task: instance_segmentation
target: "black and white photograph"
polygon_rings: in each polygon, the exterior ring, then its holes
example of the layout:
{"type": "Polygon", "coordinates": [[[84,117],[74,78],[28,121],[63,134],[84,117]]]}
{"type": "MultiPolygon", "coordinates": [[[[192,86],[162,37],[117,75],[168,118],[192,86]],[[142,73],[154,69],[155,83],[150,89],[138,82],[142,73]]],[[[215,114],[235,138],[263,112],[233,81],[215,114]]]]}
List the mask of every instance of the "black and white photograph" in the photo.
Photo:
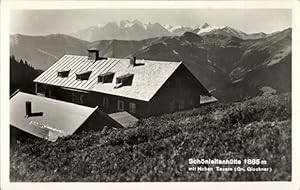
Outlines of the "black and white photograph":
{"type": "Polygon", "coordinates": [[[9,182],[232,182],[290,182],[292,177],[292,9],[179,9],[112,9],[18,9],[10,10],[9,29],[9,182]]]}

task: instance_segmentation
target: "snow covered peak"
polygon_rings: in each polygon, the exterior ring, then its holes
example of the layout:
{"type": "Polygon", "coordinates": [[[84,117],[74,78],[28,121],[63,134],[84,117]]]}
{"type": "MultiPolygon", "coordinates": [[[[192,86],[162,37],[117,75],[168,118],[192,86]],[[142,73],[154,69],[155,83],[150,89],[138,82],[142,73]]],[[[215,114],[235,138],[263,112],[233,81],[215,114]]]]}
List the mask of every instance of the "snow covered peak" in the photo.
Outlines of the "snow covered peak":
{"type": "Polygon", "coordinates": [[[180,25],[176,25],[178,26],[173,26],[168,30],[171,32],[173,32],[178,29],[184,28],[184,26],[180,25]]]}
{"type": "Polygon", "coordinates": [[[199,35],[200,34],[212,31],[212,30],[216,30],[224,28],[225,27],[216,26],[212,26],[206,23],[204,24],[198,28],[196,29],[195,29],[197,34],[199,35]]]}
{"type": "Polygon", "coordinates": [[[201,29],[205,29],[211,27],[211,25],[209,25],[209,24],[205,22],[201,27],[201,29]]]}
{"type": "Polygon", "coordinates": [[[148,27],[147,24],[145,24],[141,22],[138,20],[128,21],[130,20],[123,20],[121,21],[120,22],[120,28],[129,28],[133,26],[133,25],[137,25],[143,27],[146,31],[148,27]]]}
{"type": "Polygon", "coordinates": [[[120,22],[120,28],[127,28],[132,26],[134,24],[128,20],[123,20],[121,21],[120,22]]]}
{"type": "Polygon", "coordinates": [[[169,31],[174,27],[168,24],[162,24],[163,27],[169,31]]]}
{"type": "Polygon", "coordinates": [[[163,25],[162,26],[171,33],[173,33],[175,35],[180,35],[187,31],[190,31],[194,29],[191,27],[180,25],[173,26],[171,25],[165,24],[163,25]]]}

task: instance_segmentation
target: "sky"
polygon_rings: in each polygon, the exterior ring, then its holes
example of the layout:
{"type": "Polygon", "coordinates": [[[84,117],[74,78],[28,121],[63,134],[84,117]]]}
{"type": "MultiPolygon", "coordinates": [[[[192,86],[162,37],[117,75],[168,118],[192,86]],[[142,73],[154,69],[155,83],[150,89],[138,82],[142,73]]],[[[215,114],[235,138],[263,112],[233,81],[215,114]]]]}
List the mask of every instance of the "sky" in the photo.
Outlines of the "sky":
{"type": "Polygon", "coordinates": [[[17,33],[27,35],[44,35],[58,33],[68,34],[87,27],[98,25],[104,25],[109,22],[118,22],[122,20],[132,20],[137,19],[145,23],[151,22],[152,23],[158,22],[162,24],[191,26],[200,25],[206,22],[212,25],[221,26],[229,26],[243,31],[249,33],[262,32],[269,33],[282,30],[291,27],[291,11],[287,9],[209,9],[211,10],[205,9],[87,9],[81,10],[75,9],[77,10],[12,10],[10,17],[10,33],[13,34],[17,33]]]}

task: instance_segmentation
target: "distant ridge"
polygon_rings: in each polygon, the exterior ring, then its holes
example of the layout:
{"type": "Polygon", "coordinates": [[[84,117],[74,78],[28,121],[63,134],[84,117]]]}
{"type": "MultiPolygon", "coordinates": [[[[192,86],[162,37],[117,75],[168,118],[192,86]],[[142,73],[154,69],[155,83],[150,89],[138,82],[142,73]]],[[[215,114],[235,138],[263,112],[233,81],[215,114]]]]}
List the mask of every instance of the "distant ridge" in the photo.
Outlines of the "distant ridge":
{"type": "Polygon", "coordinates": [[[207,23],[205,23],[199,26],[184,26],[180,25],[174,26],[168,24],[154,23],[143,23],[138,20],[128,21],[130,20],[123,20],[119,22],[110,22],[104,25],[93,26],[77,31],[70,33],[70,35],[80,39],[88,41],[107,40],[117,39],[118,40],[141,40],[149,38],[159,37],[166,36],[178,36],[188,31],[195,33],[199,35],[214,34],[220,34],[234,36],[243,39],[255,39],[262,38],[268,35],[262,32],[260,33],[248,34],[239,30],[226,26],[213,26],[207,23]]]}

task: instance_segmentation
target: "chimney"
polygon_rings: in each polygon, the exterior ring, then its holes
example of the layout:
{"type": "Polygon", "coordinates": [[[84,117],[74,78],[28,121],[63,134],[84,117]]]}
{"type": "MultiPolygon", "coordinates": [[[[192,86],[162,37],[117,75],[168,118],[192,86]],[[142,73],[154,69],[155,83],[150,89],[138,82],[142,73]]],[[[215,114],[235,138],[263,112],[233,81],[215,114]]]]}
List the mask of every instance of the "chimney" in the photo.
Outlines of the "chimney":
{"type": "Polygon", "coordinates": [[[99,60],[99,50],[95,48],[92,48],[88,50],[88,60],[92,60],[95,61],[99,60]]]}
{"type": "Polygon", "coordinates": [[[25,107],[26,111],[25,109],[26,113],[26,117],[27,115],[28,117],[32,115],[32,111],[31,102],[30,101],[26,101],[25,103],[25,107]]]}
{"type": "Polygon", "coordinates": [[[131,56],[130,59],[130,65],[135,66],[136,66],[136,57],[135,56],[131,56]]]}

